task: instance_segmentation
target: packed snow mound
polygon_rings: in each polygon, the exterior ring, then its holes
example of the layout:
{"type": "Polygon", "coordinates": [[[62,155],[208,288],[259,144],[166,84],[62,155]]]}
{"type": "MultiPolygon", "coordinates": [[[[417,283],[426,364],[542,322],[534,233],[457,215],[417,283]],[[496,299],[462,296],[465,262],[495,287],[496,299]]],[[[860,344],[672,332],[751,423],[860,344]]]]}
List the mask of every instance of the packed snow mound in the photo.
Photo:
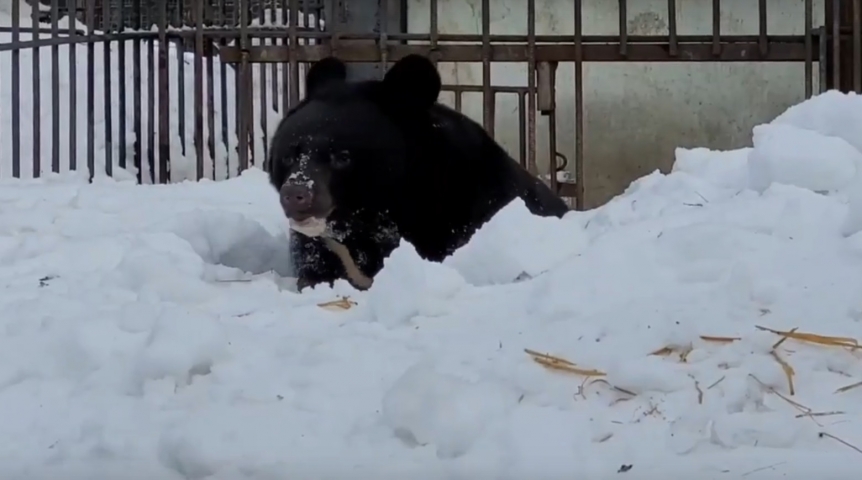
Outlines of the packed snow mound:
{"type": "Polygon", "coordinates": [[[507,206],[458,251],[442,263],[424,262],[410,243],[402,240],[368,291],[358,292],[342,281],[298,294],[288,281],[286,221],[264,173],[253,168],[234,180],[141,187],[105,179],[92,184],[69,174],[0,184],[0,411],[15,412],[0,423],[2,478],[68,478],[129,467],[154,477],[195,479],[394,476],[424,478],[488,478],[567,477],[606,480],[629,470],[637,477],[739,478],[760,470],[763,478],[784,478],[800,472],[830,479],[853,478],[858,453],[846,445],[862,445],[862,357],[851,340],[862,338],[862,233],[847,234],[858,205],[858,147],[846,137],[813,128],[831,124],[829,102],[847,122],[855,96],[818,96],[791,109],[810,126],[775,122],[759,129],[754,147],[736,151],[680,150],[674,172],[648,174],[601,208],[556,219],[534,218],[518,200],[507,206]],[[781,340],[790,331],[843,338],[804,337],[781,340]],[[754,186],[750,166],[769,166],[754,186]]]}

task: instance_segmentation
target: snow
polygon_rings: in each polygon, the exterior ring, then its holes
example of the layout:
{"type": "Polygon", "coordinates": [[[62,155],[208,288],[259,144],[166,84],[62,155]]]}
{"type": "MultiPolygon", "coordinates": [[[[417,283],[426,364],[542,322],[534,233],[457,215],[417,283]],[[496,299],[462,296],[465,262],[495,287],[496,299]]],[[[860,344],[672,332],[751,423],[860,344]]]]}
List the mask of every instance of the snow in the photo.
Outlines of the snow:
{"type": "Polygon", "coordinates": [[[253,479],[389,476],[457,479],[551,477],[592,479],[669,477],[778,479],[796,475],[838,480],[856,475],[862,441],[862,388],[851,388],[862,376],[859,350],[783,338],[776,331],[862,338],[862,176],[858,167],[862,121],[858,95],[828,92],[797,105],[753,133],[753,146],[728,152],[679,148],[673,172],[648,174],[603,207],[557,219],[536,218],[514,200],[443,264],[423,261],[409,242],[402,242],[368,291],[358,292],[345,281],[296,294],[288,258],[289,227],[263,171],[253,168],[230,180],[136,186],[128,177],[87,179],[71,173],[0,182],[0,409],[0,477],[12,479],[88,478],[253,479]],[[555,372],[539,354],[555,355],[573,363],[555,372]],[[781,362],[792,367],[792,391],[781,362]],[[330,305],[348,295],[347,309],[330,305]]]}

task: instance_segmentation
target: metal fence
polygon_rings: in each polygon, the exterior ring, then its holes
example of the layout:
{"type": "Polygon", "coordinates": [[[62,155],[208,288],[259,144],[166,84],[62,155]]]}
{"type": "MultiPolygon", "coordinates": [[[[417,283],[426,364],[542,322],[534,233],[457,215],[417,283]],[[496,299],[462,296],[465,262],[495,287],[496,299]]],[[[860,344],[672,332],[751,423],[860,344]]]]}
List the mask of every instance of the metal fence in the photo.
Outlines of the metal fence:
{"type": "Polygon", "coordinates": [[[77,170],[79,156],[84,155],[91,178],[99,170],[114,176],[114,166],[134,165],[138,182],[164,183],[176,179],[171,167],[192,165],[182,178],[229,178],[251,165],[263,165],[270,130],[287,109],[298,102],[303,89],[302,74],[310,63],[332,54],[350,63],[377,64],[380,71],[407,54],[425,54],[436,62],[481,62],[482,85],[444,85],[460,110],[462,95],[473,91],[483,95],[482,123],[493,136],[495,132],[495,97],[505,94],[517,95],[521,142],[513,156],[581,208],[584,204],[584,113],[583,66],[590,62],[798,62],[804,64],[804,96],[812,95],[816,77],[821,90],[832,88],[862,93],[862,0],[825,0],[824,25],[813,26],[814,1],[804,0],[803,35],[771,35],[767,30],[767,0],[757,0],[759,32],[755,35],[724,35],[720,30],[721,0],[712,0],[712,35],[680,35],[677,0],[667,0],[668,35],[635,35],[627,32],[627,0],[618,0],[620,32],[616,35],[584,35],[583,0],[571,0],[574,35],[536,35],[536,0],[526,0],[526,35],[491,34],[491,0],[481,0],[481,34],[448,34],[438,29],[438,0],[429,0],[429,34],[405,33],[404,22],[390,22],[393,11],[408,8],[405,0],[373,0],[379,18],[374,33],[351,26],[346,9],[351,0],[176,0],[147,3],[136,0],[49,0],[46,11],[35,10],[22,17],[31,7],[22,0],[12,0],[9,25],[0,24],[0,59],[8,55],[10,67],[0,75],[10,88],[9,124],[0,124],[0,130],[8,128],[10,167],[0,164],[0,177],[19,177],[28,166],[36,178],[46,170],[41,161],[50,158],[50,171],[77,170]],[[574,109],[574,158],[566,158],[557,149],[556,118],[560,109],[574,109]],[[526,63],[526,86],[495,85],[490,81],[493,63],[526,63]],[[556,99],[556,70],[564,62],[574,67],[574,99],[570,106],[556,99]],[[537,171],[537,142],[546,142],[552,159],[546,172],[537,171]],[[537,138],[537,115],[547,116],[550,126],[547,139],[537,138]],[[21,105],[33,109],[31,125],[21,125],[21,105]],[[73,26],[59,20],[71,10],[80,23],[73,26]],[[574,170],[573,181],[557,176],[561,170],[574,170]],[[50,153],[41,151],[44,137],[50,135],[50,153]],[[50,99],[50,110],[42,106],[42,88],[50,99]],[[81,102],[86,110],[85,126],[79,125],[81,102]],[[47,48],[51,68],[44,67],[41,56],[47,48]],[[48,132],[42,132],[46,115],[52,121],[48,132]]]}

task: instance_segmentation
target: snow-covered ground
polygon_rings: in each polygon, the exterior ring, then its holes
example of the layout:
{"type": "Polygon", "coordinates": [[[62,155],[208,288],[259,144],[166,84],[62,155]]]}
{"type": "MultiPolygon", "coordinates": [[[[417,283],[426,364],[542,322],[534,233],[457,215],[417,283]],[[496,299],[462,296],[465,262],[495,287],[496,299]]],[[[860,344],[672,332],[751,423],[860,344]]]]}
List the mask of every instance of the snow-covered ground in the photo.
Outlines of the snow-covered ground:
{"type": "MultiPolygon", "coordinates": [[[[604,207],[559,219],[532,218],[520,202],[512,203],[443,265],[421,261],[408,243],[394,252],[369,292],[356,292],[345,283],[296,294],[290,277],[285,220],[263,173],[255,168],[230,181],[138,186],[122,177],[89,183],[70,173],[0,183],[0,479],[254,479],[395,477],[469,479],[573,478],[593,480],[616,478],[856,478],[862,458],[862,358],[854,340],[862,335],[862,97],[829,92],[794,107],[753,132],[753,147],[728,152],[678,149],[673,173],[646,175],[604,207]]],[[[10,54],[0,55],[0,170],[9,172],[10,54]]],[[[21,53],[22,156],[31,158],[32,56],[21,53]]],[[[50,48],[41,53],[43,172],[50,166],[50,48]]],[[[78,163],[85,166],[86,47],[77,47],[78,163]]],[[[96,68],[97,164],[105,160],[102,75],[96,68]]],[[[61,128],[68,119],[68,47],[61,47],[61,128]]],[[[173,180],[194,176],[194,150],[173,158],[173,180]]],[[[186,67],[186,140],[192,143],[192,64],[186,67]]],[[[235,164],[235,136],[229,137],[230,148],[215,152],[220,165],[235,164]]],[[[213,114],[220,134],[219,101],[213,114]]],[[[233,132],[233,102],[226,112],[233,132]]],[[[131,42],[125,70],[131,75],[131,42]]],[[[180,130],[173,110],[172,133],[180,130]]]]}
{"type": "Polygon", "coordinates": [[[862,113],[862,97],[830,92],[799,105],[754,132],[754,148],[727,152],[679,149],[674,173],[644,176],[606,206],[559,220],[532,217],[515,201],[442,265],[421,261],[407,243],[394,252],[369,292],[355,292],[345,283],[297,295],[290,283],[284,218],[263,173],[255,169],[229,181],[147,186],[101,179],[92,185],[68,175],[0,183],[0,477],[5,479],[100,478],[230,479],[339,478],[670,478],[855,478],[862,458],[862,391],[862,358],[851,341],[786,339],[774,330],[862,339],[862,113]],[[548,369],[524,350],[558,356],[577,364],[568,371],[548,369]],[[346,294],[349,308],[326,305],[346,294]]]}

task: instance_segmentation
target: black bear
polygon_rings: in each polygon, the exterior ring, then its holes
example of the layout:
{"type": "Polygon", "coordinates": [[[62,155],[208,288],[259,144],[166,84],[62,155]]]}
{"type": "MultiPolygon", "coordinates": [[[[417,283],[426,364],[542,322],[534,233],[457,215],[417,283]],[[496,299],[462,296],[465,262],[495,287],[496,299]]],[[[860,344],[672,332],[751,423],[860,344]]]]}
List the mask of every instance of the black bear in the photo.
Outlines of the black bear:
{"type": "Polygon", "coordinates": [[[520,197],[534,215],[562,217],[568,210],[567,204],[546,185],[519,165],[479,124],[464,115],[437,102],[442,80],[434,65],[422,55],[409,55],[394,63],[382,80],[348,82],[345,64],[331,56],[312,65],[306,77],[306,97],[284,117],[272,139],[269,162],[270,182],[279,192],[282,207],[296,233],[291,236],[292,257],[299,288],[346,277],[356,288],[367,288],[401,238],[411,243],[421,257],[438,263],[468,241],[474,232],[514,198],[520,197]]]}

